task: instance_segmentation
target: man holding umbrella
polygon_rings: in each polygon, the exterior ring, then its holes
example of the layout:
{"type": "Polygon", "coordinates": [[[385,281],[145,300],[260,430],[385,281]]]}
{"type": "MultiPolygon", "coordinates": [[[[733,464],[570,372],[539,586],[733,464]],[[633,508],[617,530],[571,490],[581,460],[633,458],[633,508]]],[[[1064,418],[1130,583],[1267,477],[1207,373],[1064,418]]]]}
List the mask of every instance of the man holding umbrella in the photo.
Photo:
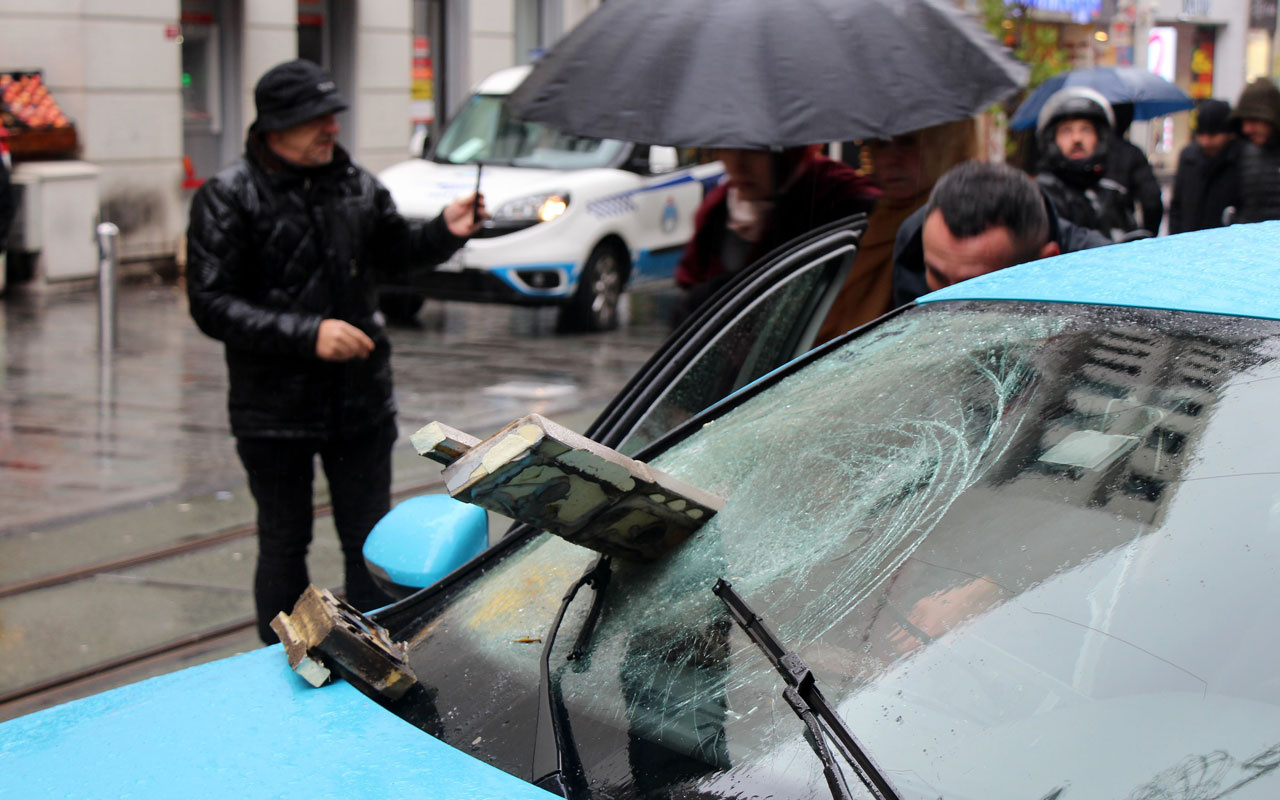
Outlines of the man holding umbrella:
{"type": "Polygon", "coordinates": [[[695,231],[682,256],[675,273],[675,282],[685,293],[676,317],[679,323],[733,275],[773,249],[816,228],[854,214],[870,212],[880,194],[872,182],[844,164],[818,154],[811,148],[788,148],[776,152],[742,149],[715,149],[715,157],[724,164],[727,180],[709,192],[694,218],[695,231]]]}

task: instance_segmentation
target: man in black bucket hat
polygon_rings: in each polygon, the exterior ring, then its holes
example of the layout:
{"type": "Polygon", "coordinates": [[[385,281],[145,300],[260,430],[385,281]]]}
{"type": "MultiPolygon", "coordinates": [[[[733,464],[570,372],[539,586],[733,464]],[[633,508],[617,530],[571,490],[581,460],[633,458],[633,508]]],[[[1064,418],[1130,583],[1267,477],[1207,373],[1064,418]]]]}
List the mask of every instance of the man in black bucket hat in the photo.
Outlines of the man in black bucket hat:
{"type": "Polygon", "coordinates": [[[277,640],[268,623],[280,611],[289,611],[309,582],[305,558],[311,538],[314,459],[318,454],[328,482],[333,514],[344,556],[347,600],[363,611],[388,601],[373,583],[363,562],[362,545],[371,527],[390,508],[391,448],[397,436],[388,338],[378,309],[375,273],[421,263],[439,263],[461,247],[485,217],[482,198],[470,196],[451,203],[431,222],[408,220],[398,214],[387,190],[338,145],[335,113],[348,107],[329,75],[312,62],[295,59],[264,73],[254,90],[258,117],[250,127],[244,157],[206,182],[193,198],[188,233],[187,284],[191,314],[202,331],[224,342],[229,375],[229,420],[257,507],[259,550],[254,586],[259,635],[267,644],[277,640]]]}

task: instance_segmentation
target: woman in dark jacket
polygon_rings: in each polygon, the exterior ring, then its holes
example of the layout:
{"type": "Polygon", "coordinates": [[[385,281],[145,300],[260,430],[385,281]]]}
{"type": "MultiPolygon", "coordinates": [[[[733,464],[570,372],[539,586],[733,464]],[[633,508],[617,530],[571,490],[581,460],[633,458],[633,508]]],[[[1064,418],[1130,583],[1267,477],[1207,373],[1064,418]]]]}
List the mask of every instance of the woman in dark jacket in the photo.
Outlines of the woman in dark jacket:
{"type": "Polygon", "coordinates": [[[686,292],[677,315],[677,321],[691,313],[733,275],[772,250],[823,225],[857,213],[869,213],[880,194],[871,179],[860,176],[853,168],[818,154],[814,148],[792,148],[777,152],[731,149],[716,150],[716,157],[725,164],[727,180],[709,192],[694,217],[695,231],[682,256],[675,273],[675,282],[686,292]]]}

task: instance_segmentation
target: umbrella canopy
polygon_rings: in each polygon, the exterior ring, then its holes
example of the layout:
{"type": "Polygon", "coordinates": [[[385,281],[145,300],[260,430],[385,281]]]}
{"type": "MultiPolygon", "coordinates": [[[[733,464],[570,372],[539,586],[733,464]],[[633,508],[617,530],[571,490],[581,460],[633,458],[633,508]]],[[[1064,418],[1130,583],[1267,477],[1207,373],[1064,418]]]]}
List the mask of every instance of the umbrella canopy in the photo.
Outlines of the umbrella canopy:
{"type": "Polygon", "coordinates": [[[1072,71],[1051,77],[1035,90],[1019,107],[1010,121],[1010,128],[1020,130],[1035,127],[1040,110],[1051,96],[1061,89],[1074,86],[1088,87],[1098,91],[1112,104],[1131,103],[1134,108],[1134,120],[1144,120],[1194,108],[1194,102],[1190,96],[1174,84],[1160,76],[1140,67],[1123,66],[1119,67],[1097,67],[1072,71]]]}
{"type": "Polygon", "coordinates": [[[610,0],[584,19],[544,56],[509,101],[516,115],[580,135],[679,146],[770,148],[863,138],[883,138],[971,116],[1023,86],[1029,72],[973,19],[943,0],[610,0]]]}

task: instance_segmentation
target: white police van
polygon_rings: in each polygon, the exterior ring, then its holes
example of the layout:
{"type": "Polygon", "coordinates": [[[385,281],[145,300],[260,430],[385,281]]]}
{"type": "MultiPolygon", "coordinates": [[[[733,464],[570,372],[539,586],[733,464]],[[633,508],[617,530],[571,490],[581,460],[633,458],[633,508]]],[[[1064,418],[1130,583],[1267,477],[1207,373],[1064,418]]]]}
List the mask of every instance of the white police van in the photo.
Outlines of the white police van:
{"type": "Polygon", "coordinates": [[[505,100],[531,70],[526,66],[502,70],[485,79],[443,133],[429,158],[408,160],[379,174],[404,216],[434,218],[447,203],[474,190],[479,170],[481,190],[492,217],[478,234],[449,261],[433,269],[424,266],[387,280],[382,287],[382,306],[389,316],[403,318],[414,316],[426,297],[536,305],[560,304],[566,327],[599,331],[617,325],[619,297],[626,288],[669,283],[682,249],[692,234],[694,214],[706,192],[723,177],[721,164],[686,161],[676,149],[564,134],[542,124],[512,119],[505,100]]]}

